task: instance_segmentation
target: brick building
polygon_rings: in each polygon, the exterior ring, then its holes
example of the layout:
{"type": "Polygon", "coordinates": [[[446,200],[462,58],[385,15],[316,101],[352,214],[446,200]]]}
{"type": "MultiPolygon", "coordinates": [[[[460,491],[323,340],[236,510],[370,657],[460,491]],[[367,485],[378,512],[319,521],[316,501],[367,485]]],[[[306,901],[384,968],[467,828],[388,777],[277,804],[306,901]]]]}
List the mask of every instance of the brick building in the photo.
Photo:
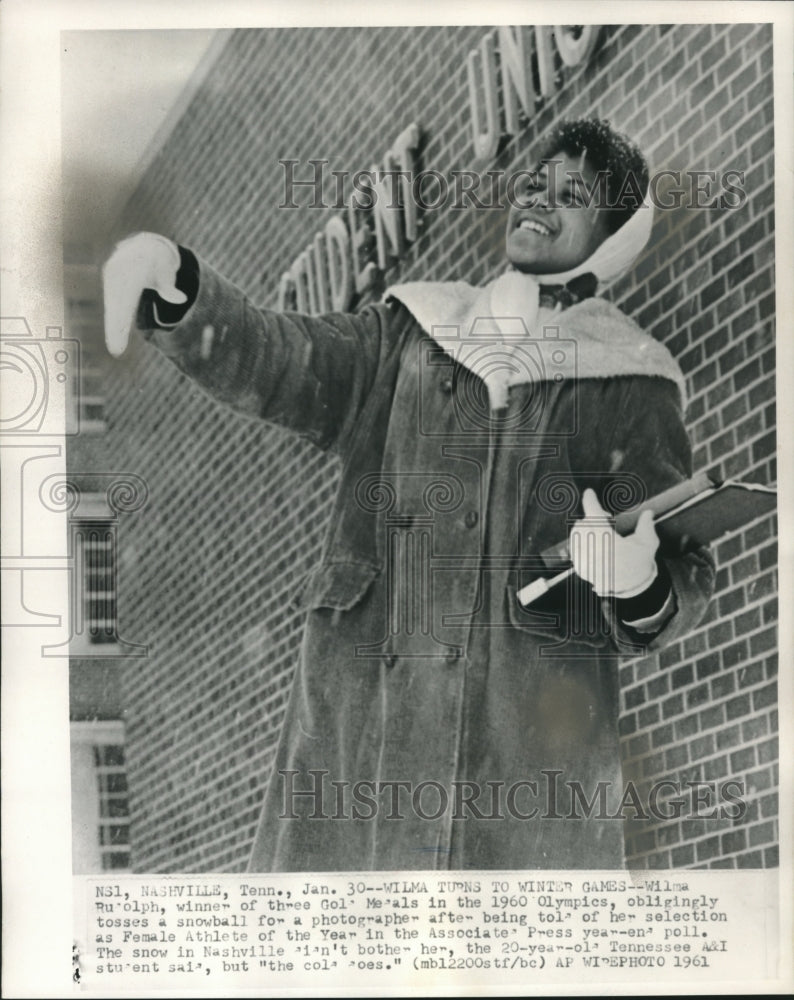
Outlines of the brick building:
{"type": "MultiPolygon", "coordinates": [[[[503,121],[506,72],[495,31],[484,27],[244,30],[232,33],[147,171],[116,227],[115,236],[142,228],[162,232],[198,251],[263,306],[276,306],[283,274],[333,217],[349,225],[332,173],[379,165],[390,143],[413,122],[418,126],[417,160],[422,169],[514,171],[532,164],[539,137],[561,118],[597,113],[638,140],[654,170],[705,171],[743,171],[742,205],[658,210],[651,242],[633,272],[611,288],[608,296],[675,354],[688,380],[688,424],[697,470],[769,483],[775,482],[774,240],[772,26],[740,25],[604,26],[588,56],[569,66],[550,37],[525,26],[512,34],[533,54],[534,106],[481,162],[475,162],[466,59],[476,49],[475,79],[483,79],[483,53],[497,65],[496,113],[503,121]],[[283,209],[285,169],[279,159],[296,160],[295,177],[312,178],[308,160],[327,160],[324,208],[312,208],[313,190],[295,189],[296,209],[283,209]]],[[[125,662],[121,675],[126,734],[134,869],[148,872],[237,870],[244,866],[270,767],[301,636],[302,618],[288,599],[318,555],[338,473],[332,459],[278,429],[235,416],[204,396],[140,341],[108,371],[106,444],[115,466],[143,477],[150,493],[146,511],[120,525],[120,632],[149,646],[149,658],[125,662]]],[[[766,517],[717,543],[718,587],[709,611],[699,630],[662,653],[622,664],[621,728],[626,776],[644,787],[659,779],[745,782],[744,818],[626,824],[629,862],[638,867],[763,867],[777,864],[775,525],[766,517]]],[[[422,214],[417,235],[353,304],[363,304],[396,280],[461,278],[478,284],[496,274],[503,260],[503,213],[491,208],[457,209],[450,203],[422,214]]],[[[357,212],[362,257],[377,260],[373,218],[357,212]]],[[[485,112],[489,94],[479,85],[479,106],[485,112]]]]}

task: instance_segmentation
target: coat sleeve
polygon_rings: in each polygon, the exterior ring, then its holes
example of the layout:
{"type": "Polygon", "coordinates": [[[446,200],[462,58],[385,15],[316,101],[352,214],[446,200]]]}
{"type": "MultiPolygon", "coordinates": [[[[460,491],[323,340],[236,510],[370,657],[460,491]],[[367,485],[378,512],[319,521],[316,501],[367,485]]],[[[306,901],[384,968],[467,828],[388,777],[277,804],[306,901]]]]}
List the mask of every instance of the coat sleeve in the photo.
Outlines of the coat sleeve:
{"type": "Polygon", "coordinates": [[[240,290],[200,258],[197,297],[182,320],[172,329],[144,329],[144,335],[183,372],[212,397],[245,416],[259,418],[284,426],[324,449],[342,452],[369,396],[386,353],[396,348],[392,319],[395,311],[384,305],[366,307],[360,314],[331,314],[320,316],[276,312],[254,307],[240,290]]]}
{"type": "MultiPolygon", "coordinates": [[[[591,468],[598,476],[600,502],[616,513],[614,501],[631,481],[644,497],[650,497],[692,476],[691,447],[684,424],[677,388],[671,381],[656,376],[616,379],[617,398],[613,395],[611,404],[614,421],[601,446],[593,449],[590,460],[598,454],[598,465],[591,468]]],[[[715,574],[714,562],[708,547],[702,546],[682,553],[660,550],[658,558],[669,576],[674,600],[674,611],[657,633],[645,634],[633,630],[622,622],[614,599],[602,599],[602,609],[618,648],[641,647],[648,652],[656,651],[687,634],[698,625],[704,615],[713,591],[715,574]]]]}

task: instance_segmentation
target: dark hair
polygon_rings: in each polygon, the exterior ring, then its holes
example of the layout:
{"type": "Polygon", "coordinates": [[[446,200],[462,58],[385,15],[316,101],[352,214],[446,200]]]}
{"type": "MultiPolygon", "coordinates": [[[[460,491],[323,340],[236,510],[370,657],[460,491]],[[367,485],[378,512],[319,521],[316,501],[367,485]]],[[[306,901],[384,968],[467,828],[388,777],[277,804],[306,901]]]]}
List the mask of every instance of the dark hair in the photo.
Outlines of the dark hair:
{"type": "Polygon", "coordinates": [[[640,149],[624,135],[614,130],[607,119],[582,118],[560,122],[547,136],[539,160],[549,159],[560,152],[572,157],[584,153],[587,164],[597,173],[604,171],[606,175],[608,226],[611,234],[618,230],[635,212],[645,195],[649,180],[648,165],[640,149]]]}

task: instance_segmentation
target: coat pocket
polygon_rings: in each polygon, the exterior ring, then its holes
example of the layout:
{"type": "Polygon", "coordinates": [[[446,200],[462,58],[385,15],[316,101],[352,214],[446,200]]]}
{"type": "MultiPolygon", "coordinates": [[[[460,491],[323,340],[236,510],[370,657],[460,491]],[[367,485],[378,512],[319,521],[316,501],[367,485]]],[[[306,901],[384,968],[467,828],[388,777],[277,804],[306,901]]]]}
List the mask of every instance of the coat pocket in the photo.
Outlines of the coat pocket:
{"type": "Polygon", "coordinates": [[[526,608],[519,602],[515,586],[509,584],[506,590],[508,617],[512,626],[535,635],[540,640],[554,639],[553,644],[544,647],[552,655],[563,655],[566,650],[574,651],[578,647],[603,650],[610,647],[610,628],[602,612],[599,599],[595,597],[590,587],[574,579],[565,584],[559,585],[526,608]]]}
{"type": "Polygon", "coordinates": [[[518,599],[517,590],[512,584],[508,584],[506,591],[507,610],[510,624],[517,628],[532,631],[545,636],[558,634],[561,624],[561,616],[558,608],[549,608],[549,602],[537,601],[527,608],[523,607],[518,599]],[[540,605],[545,605],[541,611],[540,605]]]}
{"type": "Polygon", "coordinates": [[[323,563],[315,567],[302,582],[290,601],[294,608],[304,610],[327,608],[338,610],[349,610],[361,601],[366,595],[380,571],[379,567],[365,562],[357,561],[340,561],[329,563],[323,563]]]}

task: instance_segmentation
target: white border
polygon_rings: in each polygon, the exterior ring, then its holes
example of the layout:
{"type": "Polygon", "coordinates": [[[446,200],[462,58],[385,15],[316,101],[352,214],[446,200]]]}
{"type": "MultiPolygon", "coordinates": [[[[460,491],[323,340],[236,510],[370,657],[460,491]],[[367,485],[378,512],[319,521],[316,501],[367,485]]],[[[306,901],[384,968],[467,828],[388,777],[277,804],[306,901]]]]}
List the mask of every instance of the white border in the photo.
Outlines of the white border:
{"type": "MultiPolygon", "coordinates": [[[[607,4],[558,2],[553,5],[514,0],[492,3],[411,0],[387,5],[341,2],[178,2],[171,0],[63,0],[5,0],[0,7],[0,118],[3,132],[0,189],[3,315],[24,315],[35,330],[63,322],[61,296],[59,32],[63,30],[353,24],[574,23],[774,21],[775,27],[775,109],[778,300],[778,424],[781,432],[792,426],[791,375],[794,365],[794,345],[789,334],[794,316],[794,284],[789,280],[794,254],[791,207],[794,203],[791,74],[794,45],[794,3],[759,3],[619,2],[607,4]]],[[[35,636],[4,635],[3,776],[4,996],[64,996],[70,992],[72,922],[68,803],[68,687],[65,661],[37,661],[35,636]]],[[[781,954],[789,959],[778,983],[737,984],[737,991],[773,991],[792,987],[791,955],[792,925],[791,873],[792,815],[791,664],[794,660],[791,614],[781,617],[779,700],[781,710],[781,954]]],[[[792,595],[794,525],[789,514],[792,494],[791,439],[786,437],[780,449],[781,520],[780,533],[781,595],[792,595]]],[[[6,525],[5,543],[16,526],[6,525]]]]}

